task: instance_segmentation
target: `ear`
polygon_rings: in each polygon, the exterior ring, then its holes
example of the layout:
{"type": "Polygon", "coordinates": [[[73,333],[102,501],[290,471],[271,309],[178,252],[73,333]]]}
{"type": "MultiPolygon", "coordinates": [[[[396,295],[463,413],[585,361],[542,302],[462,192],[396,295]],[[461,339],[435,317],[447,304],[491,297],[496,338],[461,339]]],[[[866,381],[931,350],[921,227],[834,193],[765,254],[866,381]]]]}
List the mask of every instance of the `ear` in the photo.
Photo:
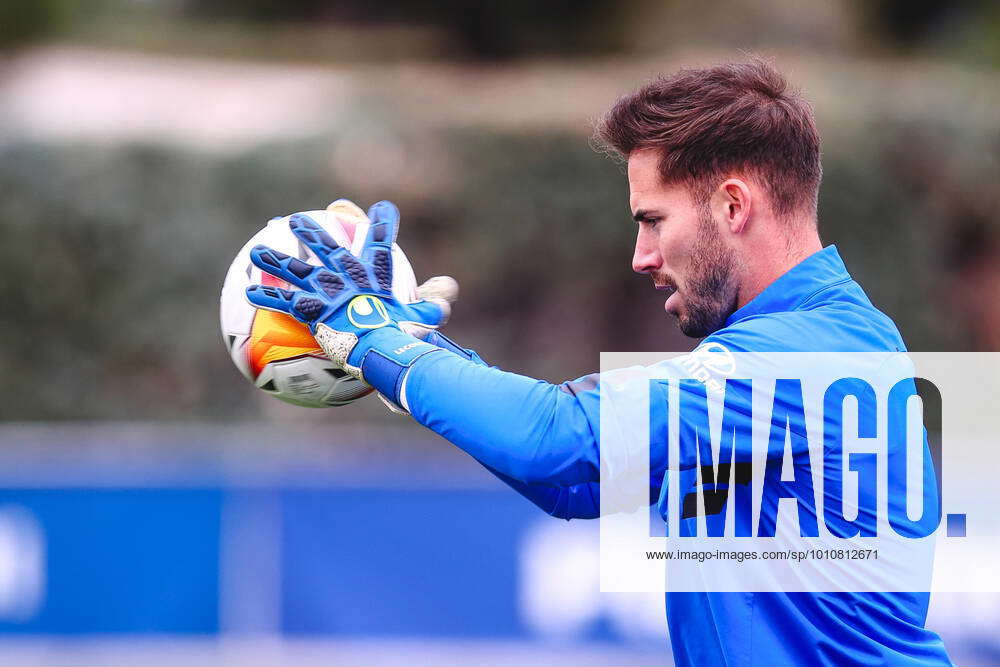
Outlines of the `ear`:
{"type": "Polygon", "coordinates": [[[732,234],[739,234],[743,232],[750,219],[753,204],[751,190],[747,182],[737,178],[730,178],[721,183],[710,199],[710,207],[714,218],[729,229],[732,234]]]}

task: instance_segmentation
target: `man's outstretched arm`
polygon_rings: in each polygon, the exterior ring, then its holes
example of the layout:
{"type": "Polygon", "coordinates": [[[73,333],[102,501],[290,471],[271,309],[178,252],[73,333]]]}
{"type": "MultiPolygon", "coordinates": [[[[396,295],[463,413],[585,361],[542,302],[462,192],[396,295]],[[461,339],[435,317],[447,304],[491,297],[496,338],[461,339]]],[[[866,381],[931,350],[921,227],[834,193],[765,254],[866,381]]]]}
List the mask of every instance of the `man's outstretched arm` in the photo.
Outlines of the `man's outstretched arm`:
{"type": "Polygon", "coordinates": [[[401,323],[417,321],[434,325],[443,320],[443,311],[435,302],[401,303],[392,294],[392,248],[398,228],[398,210],[388,202],[379,202],[368,211],[371,222],[363,248],[357,258],[340,246],[306,214],[293,215],[289,228],[323,263],[318,267],[261,245],[251,249],[251,261],[259,268],[298,289],[290,290],[257,285],[247,288],[247,299],[256,306],[287,313],[307,324],[326,354],[351,374],[371,384],[390,401],[411,411],[419,422],[431,428],[492,469],[520,482],[565,486],[600,481],[597,424],[578,403],[576,396],[548,383],[491,368],[456,356],[401,331],[401,323]]]}
{"type": "MultiPolygon", "coordinates": [[[[406,407],[417,421],[438,433],[491,469],[521,482],[565,486],[599,481],[599,450],[594,425],[575,396],[556,385],[477,364],[447,353],[425,354],[405,370],[405,376],[396,393],[387,395],[406,407]]],[[[374,364],[366,369],[366,379],[383,393],[396,390],[391,368],[387,374],[374,364]]],[[[403,343],[404,337],[388,331],[383,336],[403,343]]]]}
{"type": "MultiPolygon", "coordinates": [[[[479,460],[481,465],[514,490],[551,516],[568,520],[576,518],[589,519],[598,517],[600,512],[599,482],[587,482],[570,486],[556,486],[540,483],[530,484],[504,474],[479,460]]],[[[475,351],[463,348],[436,330],[421,338],[427,342],[483,367],[489,366],[475,351]]],[[[568,382],[560,385],[560,389],[577,395],[578,389],[596,389],[596,383],[589,377],[573,382],[568,382]]]]}

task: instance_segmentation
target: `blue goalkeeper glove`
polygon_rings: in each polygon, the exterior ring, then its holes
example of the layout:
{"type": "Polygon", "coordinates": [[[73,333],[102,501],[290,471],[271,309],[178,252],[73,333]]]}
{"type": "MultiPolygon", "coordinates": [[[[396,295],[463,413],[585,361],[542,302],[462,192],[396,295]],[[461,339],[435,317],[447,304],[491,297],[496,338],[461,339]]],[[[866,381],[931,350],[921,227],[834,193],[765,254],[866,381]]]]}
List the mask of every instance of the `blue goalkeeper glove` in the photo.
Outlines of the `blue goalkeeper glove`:
{"type": "Polygon", "coordinates": [[[297,214],[290,218],[290,230],[322,261],[322,266],[314,266],[260,244],[250,251],[251,262],[262,270],[298,288],[292,291],[270,286],[253,285],[246,290],[247,299],[257,307],[286,313],[308,325],[316,340],[328,357],[358,379],[368,381],[365,374],[374,368],[382,380],[380,390],[398,403],[398,389],[405,369],[419,357],[442,348],[417,339],[402,330],[425,331],[435,329],[448,314],[445,299],[426,299],[410,304],[400,303],[392,293],[392,247],[398,231],[399,212],[391,202],[382,201],[369,209],[370,227],[359,258],[339,246],[332,237],[307,215],[297,214]]]}

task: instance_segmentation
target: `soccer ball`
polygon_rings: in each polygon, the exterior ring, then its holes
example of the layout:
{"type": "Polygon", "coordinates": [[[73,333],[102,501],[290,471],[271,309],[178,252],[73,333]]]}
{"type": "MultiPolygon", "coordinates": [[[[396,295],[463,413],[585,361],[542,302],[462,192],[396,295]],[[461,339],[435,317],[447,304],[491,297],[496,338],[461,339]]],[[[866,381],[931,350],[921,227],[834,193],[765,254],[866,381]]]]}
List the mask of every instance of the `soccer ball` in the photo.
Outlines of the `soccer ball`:
{"type": "MultiPolygon", "coordinates": [[[[249,253],[256,244],[263,244],[317,266],[321,262],[290,230],[288,217],[273,219],[244,245],[230,266],[221,292],[220,313],[222,334],[232,360],[242,374],[258,388],[286,402],[305,407],[325,407],[346,405],[372,392],[371,387],[349,375],[330,361],[315,341],[308,327],[289,315],[255,308],[245,297],[245,288],[253,283],[290,288],[289,284],[263,272],[251,263],[249,253]]],[[[343,247],[358,255],[364,242],[370,222],[364,212],[349,200],[336,200],[326,210],[306,212],[343,247]]],[[[402,303],[416,302],[416,281],[411,265],[399,245],[393,245],[393,293],[402,303]]]]}

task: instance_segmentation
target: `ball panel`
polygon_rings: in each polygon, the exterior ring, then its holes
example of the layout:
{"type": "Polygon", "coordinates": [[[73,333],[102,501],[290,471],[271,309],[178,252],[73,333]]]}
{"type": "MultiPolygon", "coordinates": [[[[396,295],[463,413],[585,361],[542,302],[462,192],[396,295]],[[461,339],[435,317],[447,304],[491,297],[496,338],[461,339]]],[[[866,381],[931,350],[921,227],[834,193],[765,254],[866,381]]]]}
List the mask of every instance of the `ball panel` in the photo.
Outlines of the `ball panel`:
{"type": "Polygon", "coordinates": [[[343,406],[370,394],[374,392],[374,389],[367,385],[357,381],[351,378],[351,383],[344,381],[335,383],[323,400],[326,405],[333,406],[343,406]]]}
{"type": "Polygon", "coordinates": [[[298,406],[318,408],[345,405],[374,391],[369,386],[349,376],[344,376],[336,366],[328,358],[312,355],[304,355],[300,357],[285,359],[268,364],[255,382],[256,386],[279,399],[298,406]]]}
{"type": "Polygon", "coordinates": [[[394,244],[392,248],[393,267],[392,292],[396,297],[405,303],[412,303],[418,300],[416,291],[417,283],[411,264],[403,251],[398,245],[394,244]]]}
{"type": "Polygon", "coordinates": [[[323,354],[307,326],[285,314],[259,309],[256,314],[246,348],[248,363],[254,378],[260,375],[266,365],[270,363],[307,354],[323,354]]]}

